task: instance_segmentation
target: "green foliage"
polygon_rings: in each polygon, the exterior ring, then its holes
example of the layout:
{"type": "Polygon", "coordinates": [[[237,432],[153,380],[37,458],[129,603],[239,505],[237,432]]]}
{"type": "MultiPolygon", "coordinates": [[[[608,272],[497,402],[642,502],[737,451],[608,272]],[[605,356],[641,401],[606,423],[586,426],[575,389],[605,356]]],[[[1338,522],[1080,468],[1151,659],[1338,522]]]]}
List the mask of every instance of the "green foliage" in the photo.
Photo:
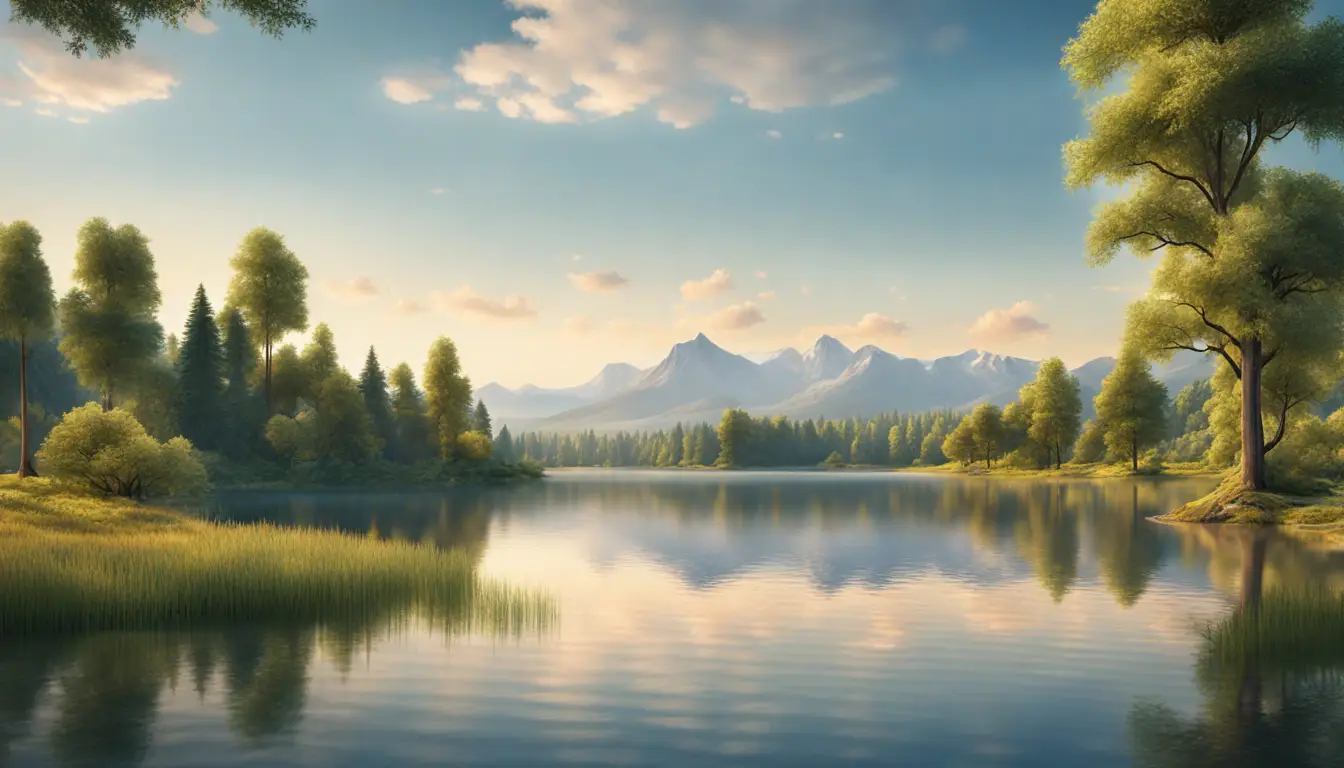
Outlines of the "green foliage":
{"type": "Polygon", "coordinates": [[[1104,434],[1106,447],[1111,454],[1129,460],[1134,470],[1138,470],[1143,451],[1157,444],[1167,434],[1167,388],[1152,376],[1150,366],[1133,347],[1127,347],[1121,354],[1115,368],[1103,382],[1101,392],[1096,399],[1097,422],[1104,434]]]}
{"type": "Polygon", "coordinates": [[[166,357],[161,356],[141,369],[129,384],[133,396],[123,401],[120,407],[129,412],[141,423],[152,437],[163,441],[180,434],[178,404],[179,388],[177,371],[168,363],[166,357]]]}
{"type": "Polygon", "coordinates": [[[392,370],[390,378],[392,418],[397,432],[391,459],[403,463],[414,463],[428,457],[433,451],[435,444],[430,425],[426,415],[423,394],[417,387],[412,369],[405,363],[401,363],[392,370]]]}
{"type": "Polygon", "coordinates": [[[320,387],[316,404],[315,451],[319,460],[357,464],[373,461],[380,454],[380,447],[373,430],[372,418],[364,406],[363,399],[353,378],[343,370],[336,370],[320,387]]]}
{"type": "Polygon", "coordinates": [[[969,418],[963,418],[947,437],[941,447],[941,451],[949,460],[958,462],[964,467],[968,466],[977,460],[977,447],[974,436],[973,426],[969,418]]]}
{"type": "Polygon", "coordinates": [[[462,433],[458,438],[458,452],[462,458],[472,461],[483,461],[491,457],[493,450],[493,444],[490,437],[482,432],[473,430],[462,433]]]}
{"type": "Polygon", "coordinates": [[[387,379],[380,365],[373,347],[371,345],[359,381],[359,390],[364,402],[365,408],[372,419],[374,432],[382,447],[381,453],[383,457],[390,458],[395,454],[396,426],[388,392],[387,379]]]}
{"type": "Polygon", "coordinates": [[[1105,0],[1068,45],[1063,64],[1083,90],[1097,90],[1121,70],[1129,76],[1126,90],[1101,100],[1089,110],[1090,136],[1065,146],[1069,185],[1076,188],[1102,181],[1132,184],[1129,196],[1103,206],[1088,233],[1088,250],[1093,263],[1105,263],[1126,243],[1142,255],[1163,251],[1150,293],[1130,310],[1129,337],[1148,356],[1162,359],[1181,349],[1217,354],[1247,385],[1249,395],[1242,404],[1255,431],[1242,436],[1241,477],[1249,489],[1264,487],[1264,455],[1283,439],[1294,407],[1326,397],[1337,380],[1344,326],[1335,320],[1344,309],[1344,262],[1336,257],[1344,243],[1344,186],[1322,175],[1261,167],[1262,149],[1300,130],[1310,142],[1344,137],[1344,24],[1332,18],[1307,26],[1308,0],[1225,2],[1210,0],[1105,0]],[[1273,438],[1261,434],[1262,399],[1274,401],[1273,438]]]}
{"type": "Polygon", "coordinates": [[[984,461],[986,468],[992,468],[994,459],[1000,455],[1005,432],[1001,411],[998,407],[988,403],[982,403],[975,408],[968,418],[971,439],[974,443],[976,460],[984,461]]]}
{"type": "Polygon", "coordinates": [[[922,466],[937,466],[946,463],[948,459],[943,450],[943,444],[947,437],[945,418],[941,414],[935,417],[928,433],[921,438],[919,462],[922,466]]]}
{"type": "Polygon", "coordinates": [[[315,459],[316,433],[315,419],[310,412],[305,412],[294,418],[277,413],[267,421],[264,430],[265,438],[276,455],[292,465],[315,459]]]}
{"type": "Polygon", "coordinates": [[[259,441],[265,422],[265,404],[256,397],[249,387],[249,378],[257,363],[257,355],[241,312],[227,308],[219,314],[218,323],[223,330],[223,347],[225,387],[222,397],[223,407],[227,417],[224,421],[221,449],[224,455],[234,461],[240,461],[248,457],[259,441]]]}
{"type": "Polygon", "coordinates": [[[78,232],[74,276],[77,286],[61,300],[58,319],[65,334],[59,347],[78,374],[81,383],[102,391],[104,409],[110,409],[119,386],[125,386],[153,362],[163,344],[163,331],[154,316],[161,302],[153,258],[146,239],[134,226],[126,225],[113,229],[106,219],[94,218],[85,223],[78,232]]]}
{"type": "Polygon", "coordinates": [[[1210,445],[1205,458],[1206,463],[1214,467],[1229,467],[1238,461],[1241,448],[1240,420],[1241,416],[1241,401],[1240,384],[1236,375],[1230,368],[1224,366],[1217,369],[1211,379],[1212,394],[1204,407],[1209,423],[1211,438],[1210,445]]]}
{"type": "Polygon", "coordinates": [[[1179,436],[1207,429],[1209,425],[1208,416],[1204,411],[1204,406],[1213,394],[1212,385],[1210,379],[1203,379],[1189,384],[1178,393],[1173,405],[1173,428],[1174,436],[1179,436]]]}
{"type": "Polygon", "coordinates": [[[513,439],[507,425],[503,425],[497,438],[492,445],[492,451],[495,458],[503,462],[509,463],[517,460],[514,450],[513,439]]]}
{"type": "Polygon", "coordinates": [[[1099,463],[1105,460],[1107,451],[1104,426],[1097,419],[1090,420],[1084,425],[1074,448],[1072,462],[1080,464],[1086,464],[1099,463]]]}
{"type": "Polygon", "coordinates": [[[40,233],[27,221],[18,221],[7,225],[0,224],[0,338],[29,343],[42,341],[51,334],[55,321],[55,301],[50,271],[42,257],[40,233]]]}
{"type": "Polygon", "coordinates": [[[846,466],[846,463],[843,457],[838,451],[833,451],[822,463],[822,465],[833,468],[838,468],[846,466]]]}
{"type": "Polygon", "coordinates": [[[1080,431],[1082,407],[1078,381],[1072,376],[1059,358],[1055,357],[1042,363],[1032,389],[1034,395],[1028,433],[1030,440],[1043,447],[1058,469],[1064,461],[1064,454],[1076,441],[1080,431]]]}
{"type": "Polygon", "coordinates": [[[315,26],[315,20],[306,13],[306,0],[10,0],[11,21],[36,25],[61,38],[70,53],[78,58],[91,48],[98,57],[108,57],[135,47],[137,29],[146,21],[155,21],[176,30],[195,13],[209,13],[212,8],[235,11],[247,18],[250,24],[277,38],[290,29],[309,31],[315,26]]]}
{"type": "Polygon", "coordinates": [[[272,388],[272,349],[287,333],[305,330],[309,321],[306,297],[308,270],[288,248],[280,235],[264,228],[256,228],[246,235],[230,264],[235,272],[230,284],[226,303],[242,313],[254,343],[259,345],[263,352],[263,390],[269,410],[275,406],[272,388]]]}
{"type": "Polygon", "coordinates": [[[209,487],[204,468],[186,439],[178,437],[162,443],[151,438],[129,412],[119,408],[105,413],[95,403],[70,411],[51,431],[36,456],[44,473],[64,482],[84,484],[106,495],[140,498],[165,495],[189,495],[202,492],[209,487]]]}
{"type": "Polygon", "coordinates": [[[470,429],[488,436],[494,436],[493,427],[490,414],[484,402],[478,399],[474,408],[470,422],[470,429]]]}
{"type": "Polygon", "coordinates": [[[299,396],[311,403],[316,402],[320,391],[325,382],[340,369],[338,357],[333,334],[325,322],[320,322],[314,328],[309,342],[304,348],[301,355],[303,385],[299,396]]]}
{"type": "Polygon", "coordinates": [[[225,362],[223,346],[213,311],[202,284],[197,290],[183,336],[184,341],[178,356],[177,398],[178,418],[181,434],[202,450],[216,450],[224,443],[225,403],[225,362]]]}
{"type": "Polygon", "coordinates": [[[742,409],[726,409],[719,425],[717,433],[720,449],[715,465],[722,468],[735,468],[742,465],[750,452],[749,445],[753,436],[751,417],[742,409]]]}
{"type": "Polygon", "coordinates": [[[431,347],[424,374],[425,400],[432,433],[436,436],[441,457],[446,461],[454,458],[457,445],[457,436],[466,430],[472,390],[470,381],[462,372],[455,345],[446,337],[439,337],[431,347]]]}
{"type": "MultiPolygon", "coordinates": [[[[275,350],[271,363],[272,368],[271,385],[271,408],[276,412],[284,414],[293,414],[298,412],[304,404],[303,400],[304,396],[314,397],[309,384],[310,378],[297,349],[291,344],[286,344],[275,350]]],[[[305,404],[311,406],[313,402],[309,401],[305,404]]]]}

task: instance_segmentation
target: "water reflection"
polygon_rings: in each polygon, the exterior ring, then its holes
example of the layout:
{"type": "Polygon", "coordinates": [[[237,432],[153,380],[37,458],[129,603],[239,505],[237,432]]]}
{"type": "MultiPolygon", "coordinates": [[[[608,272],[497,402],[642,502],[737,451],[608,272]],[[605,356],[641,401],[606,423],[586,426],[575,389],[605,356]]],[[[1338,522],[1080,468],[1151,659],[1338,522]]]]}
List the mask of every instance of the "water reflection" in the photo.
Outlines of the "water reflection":
{"type": "MultiPolygon", "coordinates": [[[[1240,543],[1219,548],[1214,554],[1215,564],[1240,554],[1237,608],[1209,629],[1199,651],[1195,679],[1204,699],[1201,713],[1187,718],[1163,703],[1147,701],[1133,707],[1129,727],[1140,766],[1210,766],[1336,766],[1344,764],[1344,643],[1344,602],[1336,589],[1299,585],[1266,591],[1266,581],[1276,576],[1276,567],[1300,560],[1270,557],[1272,537],[1261,531],[1192,529],[1187,535],[1202,543],[1240,543]]],[[[1338,564],[1335,552],[1299,552],[1303,561],[1338,564]]]]}

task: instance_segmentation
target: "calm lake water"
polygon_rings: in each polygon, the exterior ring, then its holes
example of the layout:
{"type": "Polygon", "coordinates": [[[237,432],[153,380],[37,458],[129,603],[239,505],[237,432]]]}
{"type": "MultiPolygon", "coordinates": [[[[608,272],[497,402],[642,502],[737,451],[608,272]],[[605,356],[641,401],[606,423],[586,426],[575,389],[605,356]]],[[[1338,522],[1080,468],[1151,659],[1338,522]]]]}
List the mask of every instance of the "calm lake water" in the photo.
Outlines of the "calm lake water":
{"type": "Polygon", "coordinates": [[[550,590],[560,602],[559,622],[514,636],[443,636],[411,620],[394,627],[260,626],[188,633],[114,633],[40,641],[0,640],[0,764],[113,766],[692,765],[1126,766],[1131,765],[1344,765],[1344,707],[1339,678],[1316,668],[1275,675],[1242,669],[1234,681],[1200,672],[1201,627],[1234,614],[1242,602],[1307,584],[1344,586],[1344,558],[1288,539],[1228,529],[1167,527],[1143,520],[1208,491],[1210,480],[1034,481],[886,474],[575,471],[525,487],[447,494],[237,494],[221,499],[213,513],[236,520],[269,520],[468,549],[485,575],[550,590]]]}

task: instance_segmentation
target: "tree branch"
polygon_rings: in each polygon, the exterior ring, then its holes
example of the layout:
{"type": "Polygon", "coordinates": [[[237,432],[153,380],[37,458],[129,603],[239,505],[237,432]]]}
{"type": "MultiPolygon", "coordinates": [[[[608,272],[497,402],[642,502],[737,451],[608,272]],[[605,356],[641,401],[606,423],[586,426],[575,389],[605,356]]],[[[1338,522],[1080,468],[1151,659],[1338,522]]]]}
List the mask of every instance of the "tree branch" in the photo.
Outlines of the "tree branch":
{"type": "Polygon", "coordinates": [[[1214,258],[1212,251],[1207,247],[1195,241],[1173,241],[1158,233],[1147,231],[1140,231],[1117,238],[1122,241],[1148,235],[1162,244],[1148,250],[1153,251],[1159,250],[1164,247],[1191,247],[1196,249],[1203,253],[1211,259],[1214,258]]]}
{"type": "Polygon", "coordinates": [[[1210,204],[1217,210],[1217,204],[1209,191],[1201,181],[1192,176],[1177,174],[1167,169],[1155,161],[1147,160],[1128,163],[1129,167],[1151,166],[1161,173],[1174,179],[1187,182],[1195,186],[1210,204]]]}
{"type": "Polygon", "coordinates": [[[1264,452],[1267,454],[1280,443],[1286,434],[1287,418],[1291,409],[1306,402],[1308,398],[1301,398],[1294,400],[1285,396],[1278,420],[1275,436],[1264,446],[1264,452]]]}
{"type": "Polygon", "coordinates": [[[1199,316],[1204,325],[1226,337],[1229,341],[1238,346],[1241,346],[1241,341],[1222,326],[1209,320],[1204,309],[1188,302],[1180,302],[1172,301],[1173,306],[1181,306],[1189,308],[1199,316]]]}

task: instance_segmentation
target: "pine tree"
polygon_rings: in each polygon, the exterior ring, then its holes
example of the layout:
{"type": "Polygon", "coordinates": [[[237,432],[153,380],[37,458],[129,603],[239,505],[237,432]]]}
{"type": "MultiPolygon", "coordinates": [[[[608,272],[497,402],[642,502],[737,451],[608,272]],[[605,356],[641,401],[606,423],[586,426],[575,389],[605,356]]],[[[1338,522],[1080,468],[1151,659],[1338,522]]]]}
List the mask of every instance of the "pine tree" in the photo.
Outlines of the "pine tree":
{"type": "Polygon", "coordinates": [[[224,443],[225,429],[224,392],[225,356],[218,327],[203,285],[199,284],[183,334],[178,363],[177,400],[181,434],[202,450],[216,450],[224,443]]]}
{"type": "Polygon", "coordinates": [[[218,325],[223,326],[223,352],[226,383],[222,399],[225,416],[222,449],[232,460],[244,459],[258,440],[264,415],[264,404],[254,396],[248,385],[248,379],[258,359],[241,312],[227,309],[220,313],[218,325]]]}
{"type": "Polygon", "coordinates": [[[492,423],[490,414],[484,402],[478,399],[473,410],[471,421],[471,429],[481,433],[493,439],[494,435],[492,423]]]}
{"type": "Polygon", "coordinates": [[[387,380],[378,360],[374,347],[370,346],[358,385],[366,409],[372,420],[374,432],[382,447],[381,452],[384,457],[389,457],[395,454],[396,427],[387,388],[387,380]]]}
{"type": "Polygon", "coordinates": [[[495,442],[495,448],[493,454],[495,458],[502,462],[511,463],[516,460],[513,439],[508,429],[507,425],[503,425],[495,442]]]}

